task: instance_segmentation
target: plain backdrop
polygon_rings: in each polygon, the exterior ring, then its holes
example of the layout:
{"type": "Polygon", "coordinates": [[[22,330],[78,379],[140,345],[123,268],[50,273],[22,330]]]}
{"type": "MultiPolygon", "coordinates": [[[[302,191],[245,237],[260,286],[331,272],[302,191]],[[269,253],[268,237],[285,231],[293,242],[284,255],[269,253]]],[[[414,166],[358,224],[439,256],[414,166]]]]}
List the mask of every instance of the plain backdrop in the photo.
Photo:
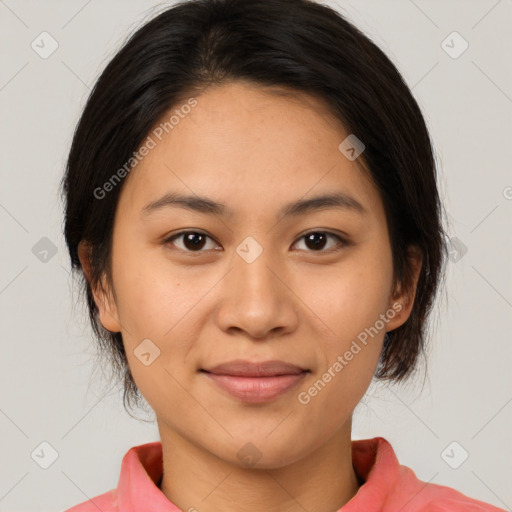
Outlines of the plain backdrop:
{"type": "MultiPolygon", "coordinates": [[[[1,310],[0,411],[0,511],[60,511],[116,487],[122,458],[130,447],[159,439],[155,423],[134,420],[123,410],[120,390],[105,380],[95,361],[94,340],[72,278],[62,232],[62,207],[58,189],[74,128],[96,78],[127,36],[166,5],[149,1],[76,0],[56,1],[1,0],[0,5],[0,139],[1,310]],[[55,40],[58,48],[45,59],[32,47],[45,36],[47,52],[55,40]],[[56,460],[45,470],[37,453],[56,460]]],[[[512,109],[511,64],[511,2],[506,0],[452,1],[360,1],[331,3],[373,39],[396,64],[420,104],[432,134],[440,170],[440,190],[447,209],[452,244],[445,288],[431,321],[431,340],[426,374],[402,387],[372,385],[355,413],[353,439],[382,435],[392,443],[401,463],[412,468],[421,480],[456,488],[465,494],[510,510],[512,506],[511,429],[512,398],[511,355],[511,247],[512,203],[511,148],[512,109]]]]}

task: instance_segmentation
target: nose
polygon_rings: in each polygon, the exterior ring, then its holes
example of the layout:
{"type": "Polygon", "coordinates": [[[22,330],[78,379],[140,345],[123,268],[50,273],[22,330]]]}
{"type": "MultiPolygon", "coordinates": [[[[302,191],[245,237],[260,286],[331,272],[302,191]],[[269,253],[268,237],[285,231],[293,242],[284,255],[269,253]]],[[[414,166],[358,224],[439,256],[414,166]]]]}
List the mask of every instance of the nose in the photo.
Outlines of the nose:
{"type": "Polygon", "coordinates": [[[256,339],[266,339],[270,336],[281,335],[291,332],[296,329],[298,323],[297,306],[290,274],[275,258],[269,251],[264,250],[253,262],[248,262],[237,254],[234,255],[233,265],[231,270],[222,281],[221,292],[219,296],[220,303],[216,310],[216,318],[219,328],[227,332],[232,331],[243,331],[248,337],[256,339]]]}

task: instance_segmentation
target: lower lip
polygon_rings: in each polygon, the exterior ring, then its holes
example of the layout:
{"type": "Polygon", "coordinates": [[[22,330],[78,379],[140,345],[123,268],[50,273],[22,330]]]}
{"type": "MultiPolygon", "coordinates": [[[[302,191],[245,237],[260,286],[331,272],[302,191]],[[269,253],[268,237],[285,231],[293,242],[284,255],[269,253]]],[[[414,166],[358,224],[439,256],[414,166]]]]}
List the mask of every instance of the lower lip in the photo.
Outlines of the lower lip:
{"type": "Polygon", "coordinates": [[[221,388],[234,397],[249,403],[263,403],[274,399],[286,392],[296,385],[303,379],[307,372],[303,372],[299,374],[262,377],[248,377],[225,375],[221,375],[205,372],[203,373],[221,388]]]}

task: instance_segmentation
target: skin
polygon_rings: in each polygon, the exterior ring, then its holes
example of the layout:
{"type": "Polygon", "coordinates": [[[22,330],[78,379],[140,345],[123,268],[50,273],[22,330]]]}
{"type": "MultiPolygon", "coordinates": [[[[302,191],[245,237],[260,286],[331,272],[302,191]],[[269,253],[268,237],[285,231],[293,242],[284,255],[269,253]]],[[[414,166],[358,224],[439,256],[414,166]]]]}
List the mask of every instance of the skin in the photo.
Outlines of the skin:
{"type": "MultiPolygon", "coordinates": [[[[370,384],[381,352],[384,335],[404,323],[410,314],[421,261],[411,260],[417,271],[413,289],[394,293],[391,246],[381,197],[357,161],[350,161],[337,149],[348,134],[321,100],[302,94],[286,97],[247,83],[235,82],[212,87],[196,97],[198,105],[173,128],[126,178],[116,211],[113,238],[113,291],[94,291],[103,327],[122,334],[131,372],[141,392],[155,412],[163,446],[164,468],[162,492],[182,510],[219,511],[336,511],[355,495],[359,487],[351,460],[351,414],[370,384]],[[255,360],[280,359],[310,370],[299,386],[264,404],[246,404],[219,390],[199,369],[237,358],[255,360]],[[365,329],[372,325],[395,304],[402,308],[307,405],[299,402],[298,394],[309,389],[365,329]],[[142,207],[171,191],[204,196],[226,204],[234,213],[230,216],[210,215],[170,206],[143,217],[142,207]],[[285,203],[341,190],[363,204],[365,215],[353,210],[326,208],[294,217],[277,219],[276,214],[285,203]],[[149,337],[161,354],[147,367],[133,353],[141,342],[149,337]],[[250,235],[264,251],[248,264],[235,250],[250,235]],[[198,250],[182,236],[165,244],[164,239],[183,230],[198,230],[208,235],[198,250]],[[237,455],[250,441],[262,454],[256,464],[248,466],[237,455]],[[330,235],[317,250],[303,235],[325,231],[346,238],[348,246],[330,235]]],[[[87,246],[81,243],[80,254],[84,270],[88,273],[87,246]]]]}

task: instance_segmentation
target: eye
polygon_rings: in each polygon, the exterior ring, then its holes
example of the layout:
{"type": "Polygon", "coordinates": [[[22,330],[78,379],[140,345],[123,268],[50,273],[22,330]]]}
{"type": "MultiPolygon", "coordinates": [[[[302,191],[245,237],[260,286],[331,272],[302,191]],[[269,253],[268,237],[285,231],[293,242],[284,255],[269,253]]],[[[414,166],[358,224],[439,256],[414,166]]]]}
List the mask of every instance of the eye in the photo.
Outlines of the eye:
{"type": "MultiPolygon", "coordinates": [[[[185,252],[205,252],[201,250],[207,245],[207,240],[214,241],[211,237],[200,231],[182,231],[164,240],[164,245],[171,244],[176,246],[181,250],[185,252]],[[175,241],[181,239],[181,248],[175,241]]],[[[306,250],[310,250],[313,252],[327,252],[331,249],[336,247],[336,244],[332,245],[325,250],[325,247],[329,237],[338,241],[338,248],[349,245],[348,241],[336,234],[322,231],[312,231],[299,238],[299,241],[305,239],[306,250]]],[[[294,245],[298,244],[297,241],[294,245]]]]}
{"type": "Polygon", "coordinates": [[[164,245],[170,244],[177,245],[173,240],[183,239],[182,246],[178,248],[186,252],[202,252],[201,250],[206,244],[207,239],[214,240],[203,232],[197,231],[183,231],[168,238],[164,241],[164,245]]]}
{"type": "Polygon", "coordinates": [[[321,231],[313,231],[306,234],[299,238],[299,241],[304,239],[306,247],[314,252],[329,252],[331,249],[336,248],[336,244],[333,246],[326,248],[329,250],[324,250],[328,239],[330,237],[338,241],[338,249],[349,244],[347,241],[338,235],[332,233],[321,231]]]}

